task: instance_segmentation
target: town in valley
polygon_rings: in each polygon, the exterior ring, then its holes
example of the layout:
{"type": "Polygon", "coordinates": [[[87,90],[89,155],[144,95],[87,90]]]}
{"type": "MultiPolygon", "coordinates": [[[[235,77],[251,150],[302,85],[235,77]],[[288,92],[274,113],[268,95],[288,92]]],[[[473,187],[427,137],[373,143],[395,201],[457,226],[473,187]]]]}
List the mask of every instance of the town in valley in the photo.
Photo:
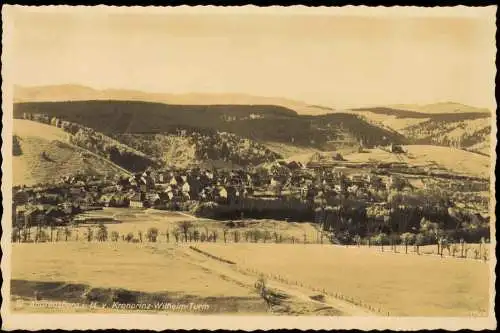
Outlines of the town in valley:
{"type": "MultiPolygon", "coordinates": [[[[172,327],[176,316],[197,315],[185,325],[201,326],[217,316],[259,316],[270,323],[284,319],[282,328],[308,322],[304,317],[338,318],[327,325],[350,323],[353,327],[410,329],[382,318],[418,319],[416,326],[463,327],[447,320],[459,318],[468,329],[494,321],[495,195],[496,102],[493,95],[495,27],[490,8],[449,7],[456,15],[433,15],[445,8],[413,9],[415,16],[402,7],[386,8],[337,7],[330,11],[290,14],[284,7],[273,13],[264,8],[244,9],[191,8],[67,7],[25,8],[8,6],[4,29],[14,42],[5,48],[4,115],[3,148],[4,246],[6,292],[2,315],[60,314],[89,314],[89,320],[68,322],[95,329],[92,315],[120,315],[125,321],[146,313],[172,327]]],[[[10,327],[37,329],[35,323],[10,317],[10,327]]],[[[61,328],[63,321],[47,320],[44,328],[61,328]]],[[[156,329],[148,319],[143,325],[156,329]]]]}

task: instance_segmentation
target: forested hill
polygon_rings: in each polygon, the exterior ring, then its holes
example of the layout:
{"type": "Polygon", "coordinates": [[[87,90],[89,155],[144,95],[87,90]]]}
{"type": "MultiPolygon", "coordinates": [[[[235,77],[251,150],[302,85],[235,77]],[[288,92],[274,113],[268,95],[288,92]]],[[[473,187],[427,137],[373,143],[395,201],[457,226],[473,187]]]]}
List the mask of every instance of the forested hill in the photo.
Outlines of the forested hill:
{"type": "Polygon", "coordinates": [[[14,116],[21,119],[24,113],[32,113],[45,114],[81,124],[106,134],[133,133],[151,134],[160,133],[173,133],[183,129],[207,129],[233,133],[239,136],[262,142],[279,142],[315,148],[326,149],[329,143],[344,140],[355,142],[362,140],[366,144],[405,143],[404,136],[369,123],[356,115],[347,113],[334,113],[316,116],[302,116],[290,109],[281,106],[269,105],[175,105],[159,103],[132,101],[73,101],[69,102],[38,102],[18,103],[14,104],[14,116]]]}

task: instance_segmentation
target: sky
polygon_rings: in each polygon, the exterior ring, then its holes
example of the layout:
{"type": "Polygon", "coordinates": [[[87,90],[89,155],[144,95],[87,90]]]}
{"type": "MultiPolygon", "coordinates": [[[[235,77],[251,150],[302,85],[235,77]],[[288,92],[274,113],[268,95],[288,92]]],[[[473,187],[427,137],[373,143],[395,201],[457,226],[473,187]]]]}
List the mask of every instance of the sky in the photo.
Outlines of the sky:
{"type": "Polygon", "coordinates": [[[141,12],[132,10],[108,11],[101,8],[58,11],[49,7],[43,10],[26,10],[18,8],[9,12],[9,47],[13,83],[26,86],[65,84],[80,84],[99,89],[119,88],[168,93],[235,93],[288,98],[337,108],[373,105],[408,104],[423,104],[448,101],[495,109],[494,84],[495,68],[494,11],[487,15],[390,15],[384,15],[384,8],[370,15],[324,11],[320,12],[259,11],[251,12],[155,11],[141,12]]]}

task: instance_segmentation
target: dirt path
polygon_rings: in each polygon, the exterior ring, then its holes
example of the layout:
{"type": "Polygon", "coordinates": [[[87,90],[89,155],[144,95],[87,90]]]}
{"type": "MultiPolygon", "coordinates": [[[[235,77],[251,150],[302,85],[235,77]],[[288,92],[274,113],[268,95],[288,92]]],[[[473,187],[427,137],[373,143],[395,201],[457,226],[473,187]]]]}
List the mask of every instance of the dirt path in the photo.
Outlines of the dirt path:
{"type": "MultiPolygon", "coordinates": [[[[321,301],[311,299],[310,296],[317,295],[320,293],[307,288],[293,285],[273,280],[269,280],[266,284],[270,287],[286,294],[296,300],[306,303],[315,304],[319,308],[333,308],[339,311],[344,315],[351,316],[376,316],[376,313],[360,307],[346,301],[344,301],[325,295],[323,300],[321,301]]],[[[214,259],[210,258],[187,247],[181,246],[179,250],[187,257],[189,258],[192,263],[212,272],[227,280],[231,280],[241,286],[245,286],[253,290],[256,281],[259,277],[257,272],[253,273],[248,271],[243,267],[236,265],[227,264],[214,259]]]]}
{"type": "Polygon", "coordinates": [[[187,213],[180,211],[175,212],[178,213],[180,215],[182,215],[194,220],[199,220],[201,219],[193,215],[191,215],[187,213]]]}

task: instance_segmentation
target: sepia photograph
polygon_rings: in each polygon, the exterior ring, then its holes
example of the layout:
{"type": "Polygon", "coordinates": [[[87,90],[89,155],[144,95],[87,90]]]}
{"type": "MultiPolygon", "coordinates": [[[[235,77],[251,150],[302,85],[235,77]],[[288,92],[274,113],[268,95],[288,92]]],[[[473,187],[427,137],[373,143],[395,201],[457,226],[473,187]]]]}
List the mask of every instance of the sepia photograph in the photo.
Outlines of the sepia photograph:
{"type": "Polygon", "coordinates": [[[156,330],[186,328],[254,330],[276,328],[319,329],[495,329],[495,192],[496,138],[495,61],[496,7],[266,7],[208,7],[10,6],[2,7],[2,188],[3,204],[2,227],[2,328],[7,330],[137,328],[156,330]]]}

